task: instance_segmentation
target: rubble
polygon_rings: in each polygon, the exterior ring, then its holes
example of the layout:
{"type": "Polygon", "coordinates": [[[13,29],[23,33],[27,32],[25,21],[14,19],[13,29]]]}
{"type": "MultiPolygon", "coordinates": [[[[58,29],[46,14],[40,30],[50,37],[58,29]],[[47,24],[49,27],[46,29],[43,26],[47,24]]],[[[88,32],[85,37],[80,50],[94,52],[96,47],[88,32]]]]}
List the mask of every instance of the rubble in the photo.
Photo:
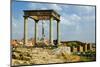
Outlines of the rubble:
{"type": "MultiPolygon", "coordinates": [[[[33,48],[19,47],[15,48],[13,48],[12,53],[12,65],[24,65],[29,64],[27,65],[32,64],[43,64],[58,63],[70,62],[74,60],[76,59],[74,58],[72,58],[72,56],[70,52],[66,51],[66,47],[60,47],[52,49],[48,48],[37,48],[39,47],[33,48]]],[[[75,60],[78,61],[79,61],[79,59],[75,60]]]]}

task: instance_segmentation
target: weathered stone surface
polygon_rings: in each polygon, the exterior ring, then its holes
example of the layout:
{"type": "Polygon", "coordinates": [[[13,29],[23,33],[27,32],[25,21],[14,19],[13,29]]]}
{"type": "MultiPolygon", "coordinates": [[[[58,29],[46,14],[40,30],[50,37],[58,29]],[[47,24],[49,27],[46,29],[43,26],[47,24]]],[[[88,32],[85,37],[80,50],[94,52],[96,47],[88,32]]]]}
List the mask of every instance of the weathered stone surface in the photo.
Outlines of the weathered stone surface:
{"type": "Polygon", "coordinates": [[[70,52],[65,48],[67,47],[59,47],[54,49],[46,48],[28,48],[23,47],[19,48],[13,49],[12,56],[12,64],[15,65],[31,64],[41,64],[56,63],[62,63],[67,62],[78,61],[79,60],[79,56],[78,58],[72,56],[70,52]]]}

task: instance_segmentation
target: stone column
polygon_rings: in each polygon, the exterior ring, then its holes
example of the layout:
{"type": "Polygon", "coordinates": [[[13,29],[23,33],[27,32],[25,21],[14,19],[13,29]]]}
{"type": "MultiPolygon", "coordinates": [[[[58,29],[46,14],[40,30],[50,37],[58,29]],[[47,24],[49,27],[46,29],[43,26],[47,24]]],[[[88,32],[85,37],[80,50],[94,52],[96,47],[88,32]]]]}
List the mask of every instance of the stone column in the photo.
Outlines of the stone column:
{"type": "Polygon", "coordinates": [[[38,25],[38,20],[35,20],[35,30],[34,34],[35,40],[35,45],[37,42],[38,34],[38,30],[37,23],[38,25]]]}
{"type": "Polygon", "coordinates": [[[83,46],[84,52],[87,52],[87,44],[84,44],[83,46]]]}
{"type": "Polygon", "coordinates": [[[44,25],[45,21],[43,19],[42,26],[42,38],[44,42],[45,37],[44,28],[45,28],[44,25]]]}
{"type": "Polygon", "coordinates": [[[59,26],[60,22],[58,19],[57,24],[57,43],[59,46],[60,42],[60,27],[59,29],[60,25],[59,26]]]}
{"type": "Polygon", "coordinates": [[[53,22],[53,17],[50,17],[50,26],[49,30],[50,28],[49,32],[49,36],[50,44],[53,45],[53,24],[52,20],[53,22]]]}
{"type": "Polygon", "coordinates": [[[92,50],[92,44],[88,43],[87,46],[87,50],[92,50]]]}
{"type": "Polygon", "coordinates": [[[87,52],[87,44],[85,44],[85,52],[87,52]]]}
{"type": "Polygon", "coordinates": [[[27,43],[27,32],[28,34],[27,29],[27,23],[28,17],[26,16],[24,16],[24,45],[28,44],[27,43]]]}

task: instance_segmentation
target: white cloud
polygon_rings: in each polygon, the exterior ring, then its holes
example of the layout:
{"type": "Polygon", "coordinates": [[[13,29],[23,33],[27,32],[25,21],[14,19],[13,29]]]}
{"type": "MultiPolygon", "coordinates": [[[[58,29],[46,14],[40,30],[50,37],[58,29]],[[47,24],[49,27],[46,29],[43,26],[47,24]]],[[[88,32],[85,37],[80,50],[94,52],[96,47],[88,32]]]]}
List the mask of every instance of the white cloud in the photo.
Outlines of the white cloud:
{"type": "Polygon", "coordinates": [[[76,25],[81,19],[81,17],[75,14],[69,15],[64,14],[66,15],[61,17],[61,23],[63,24],[70,25],[73,26],[71,25],[76,25]]]}
{"type": "Polygon", "coordinates": [[[95,14],[94,10],[95,12],[95,7],[91,6],[76,6],[77,11],[81,13],[78,14],[85,15],[94,15],[95,14]]]}
{"type": "MultiPolygon", "coordinates": [[[[75,31],[73,32],[79,34],[81,32],[81,28],[80,23],[81,17],[76,14],[69,15],[63,14],[65,15],[61,17],[61,22],[62,24],[67,26],[67,27],[72,29],[72,31],[75,31]]],[[[70,31],[71,31],[71,30],[70,29],[70,31]]]]}
{"type": "Polygon", "coordinates": [[[16,23],[12,23],[12,26],[15,27],[18,25],[16,23]]]}
{"type": "Polygon", "coordinates": [[[41,10],[49,9],[49,4],[45,4],[37,3],[29,3],[28,6],[29,9],[32,9],[35,10],[33,9],[38,10],[43,9],[41,10]]]}
{"type": "Polygon", "coordinates": [[[19,22],[12,16],[12,27],[15,28],[17,27],[17,24],[15,23],[19,22]]]}
{"type": "Polygon", "coordinates": [[[53,9],[57,11],[61,11],[62,9],[59,5],[55,4],[45,4],[35,3],[31,3],[27,6],[31,9],[44,9],[42,10],[47,9],[53,9]]]}
{"type": "Polygon", "coordinates": [[[95,9],[95,7],[89,6],[84,6],[83,9],[88,11],[91,12],[95,9]]]}
{"type": "Polygon", "coordinates": [[[67,17],[61,17],[61,23],[67,25],[71,25],[71,23],[68,19],[67,21],[67,17]]]}
{"type": "Polygon", "coordinates": [[[30,3],[29,5],[28,3],[28,8],[31,9],[36,9],[37,8],[36,3],[30,3]]]}
{"type": "Polygon", "coordinates": [[[82,16],[81,18],[90,23],[93,23],[91,22],[95,23],[95,16],[82,16]]]}
{"type": "Polygon", "coordinates": [[[55,4],[51,4],[49,7],[52,9],[59,11],[63,10],[62,9],[59,5],[55,4]]]}
{"type": "Polygon", "coordinates": [[[44,10],[49,9],[44,7],[40,9],[44,10]]]}
{"type": "Polygon", "coordinates": [[[81,20],[81,17],[77,16],[79,15],[74,14],[70,16],[71,20],[76,22],[77,21],[81,20]]]}

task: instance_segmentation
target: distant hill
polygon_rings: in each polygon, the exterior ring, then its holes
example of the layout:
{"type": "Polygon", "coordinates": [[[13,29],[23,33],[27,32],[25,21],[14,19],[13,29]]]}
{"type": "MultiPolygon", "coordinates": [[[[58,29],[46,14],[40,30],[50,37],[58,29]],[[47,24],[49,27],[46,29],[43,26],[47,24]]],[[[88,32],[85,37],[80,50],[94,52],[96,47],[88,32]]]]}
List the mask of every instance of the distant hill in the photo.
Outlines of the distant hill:
{"type": "Polygon", "coordinates": [[[80,41],[61,41],[61,43],[66,43],[66,44],[70,43],[74,43],[81,44],[79,45],[86,44],[80,41]]]}
{"type": "Polygon", "coordinates": [[[96,47],[96,44],[94,43],[86,43],[79,41],[61,41],[61,43],[68,45],[72,45],[76,46],[80,45],[91,44],[94,46],[92,47],[96,47]]]}

